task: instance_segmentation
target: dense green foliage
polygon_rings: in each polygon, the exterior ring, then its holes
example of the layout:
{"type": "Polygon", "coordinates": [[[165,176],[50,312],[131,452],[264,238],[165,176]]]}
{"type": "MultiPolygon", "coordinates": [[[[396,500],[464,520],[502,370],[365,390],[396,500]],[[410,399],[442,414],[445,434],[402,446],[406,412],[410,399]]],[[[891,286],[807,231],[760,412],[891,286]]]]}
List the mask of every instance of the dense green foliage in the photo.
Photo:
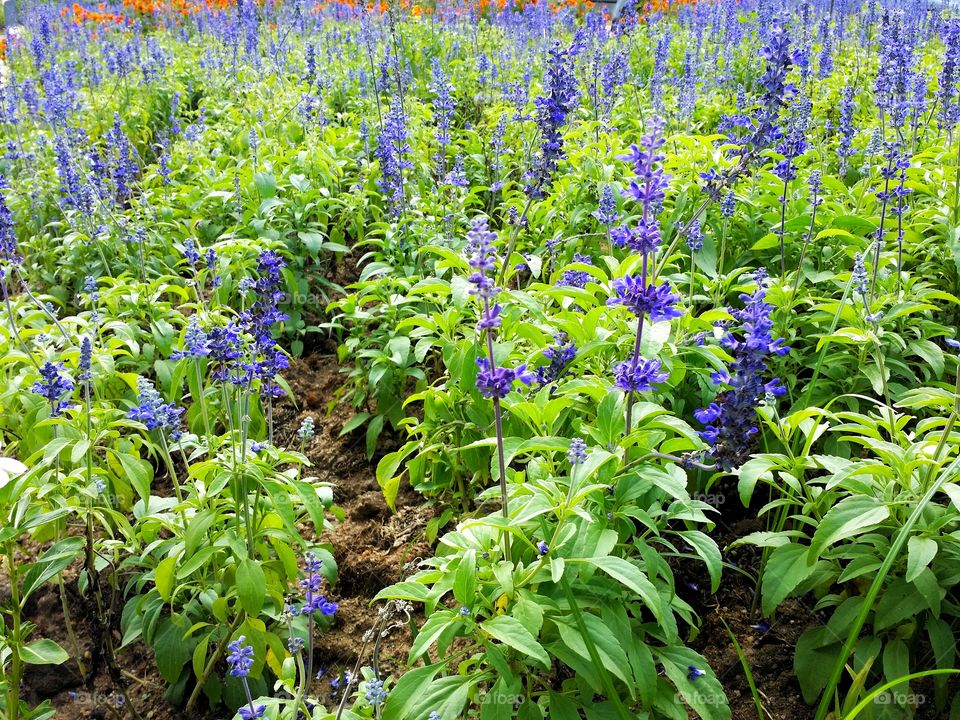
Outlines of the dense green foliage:
{"type": "Polygon", "coordinates": [[[698,563],[713,593],[738,572],[757,588],[756,618],[772,625],[787,598],[802,598],[819,621],[798,640],[793,669],[815,717],[912,718],[921,699],[940,716],[960,717],[955,682],[960,554],[958,277],[960,273],[960,156],[957,141],[960,22],[935,5],[727,2],[627,9],[621,20],[573,7],[262,5],[111,8],[100,13],[31,8],[22,34],[8,36],[2,104],[0,399],[0,546],[9,587],[0,598],[0,718],[52,718],[49,702],[30,709],[19,695],[24,666],[67,663],[73,652],[37,635],[25,612],[31,595],[68,577],[95,608],[104,663],[139,642],[152,649],[171,704],[237,708],[242,718],[459,718],[731,718],[723,683],[693,646],[704,610],[684,600],[674,575],[680,563],[698,563]],[[355,415],[342,430],[363,434],[388,506],[407,482],[434,511],[424,533],[436,550],[404,581],[380,590],[363,647],[396,616],[413,618],[407,671],[388,676],[376,663],[338,679],[340,707],[317,703],[313,637],[335,621],[336,562],[321,535],[338,517],[333,488],[312,478],[304,448],[313,426],[274,432],[288,364],[333,338],[355,415]],[[717,539],[760,548],[758,568],[732,567],[717,539]],[[747,516],[764,529],[731,538],[731,519],[747,516]]]}

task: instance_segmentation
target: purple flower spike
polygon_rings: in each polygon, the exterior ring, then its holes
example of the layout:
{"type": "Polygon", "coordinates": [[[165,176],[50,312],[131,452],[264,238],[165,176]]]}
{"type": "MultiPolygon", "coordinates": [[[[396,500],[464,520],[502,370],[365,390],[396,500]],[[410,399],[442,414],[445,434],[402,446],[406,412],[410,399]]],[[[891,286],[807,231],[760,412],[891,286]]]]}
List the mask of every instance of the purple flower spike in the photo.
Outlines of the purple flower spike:
{"type": "Polygon", "coordinates": [[[647,360],[641,359],[635,360],[627,360],[617,364],[614,369],[616,387],[626,392],[647,392],[655,389],[657,384],[664,382],[669,374],[661,369],[661,361],[655,358],[647,360]]]}

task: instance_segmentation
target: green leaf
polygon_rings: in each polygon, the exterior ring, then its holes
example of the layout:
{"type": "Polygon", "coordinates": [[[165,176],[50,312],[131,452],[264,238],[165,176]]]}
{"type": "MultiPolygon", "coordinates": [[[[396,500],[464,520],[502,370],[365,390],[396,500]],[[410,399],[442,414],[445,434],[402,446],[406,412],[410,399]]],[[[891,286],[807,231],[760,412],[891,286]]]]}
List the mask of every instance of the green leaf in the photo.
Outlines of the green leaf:
{"type": "Polygon", "coordinates": [[[296,493],[301,500],[314,526],[315,533],[318,535],[323,531],[324,525],[324,506],[317,493],[318,489],[322,489],[317,486],[302,480],[291,480],[291,483],[296,493]]]}
{"type": "Polygon", "coordinates": [[[440,636],[456,623],[462,622],[460,616],[448,610],[442,610],[431,615],[420,629],[410,651],[408,661],[411,665],[438,640],[440,636]]]}
{"type": "Polygon", "coordinates": [[[154,581],[161,598],[168,603],[171,601],[177,561],[177,557],[168,557],[158,564],[154,574],[154,581]]]}
{"type": "Polygon", "coordinates": [[[116,455],[129,482],[142,500],[147,501],[150,496],[150,488],[153,477],[153,469],[149,462],[139,457],[125,453],[117,453],[116,455]]]}
{"type": "Polygon", "coordinates": [[[763,576],[761,585],[762,603],[762,611],[765,616],[771,615],[778,606],[796,589],[798,585],[810,576],[816,567],[815,563],[808,564],[808,547],[798,544],[787,544],[776,547],[770,555],[763,576]]]}
{"type": "Polygon", "coordinates": [[[719,548],[713,539],[701,531],[683,531],[679,534],[691,545],[704,562],[711,579],[711,593],[715,593],[719,587],[722,569],[722,557],[719,548]]]}
{"type": "Polygon", "coordinates": [[[213,634],[212,632],[206,634],[198,643],[192,655],[192,664],[194,675],[198,678],[202,677],[206,662],[210,639],[213,634]]]}
{"type": "Polygon", "coordinates": [[[828,228],[821,231],[816,235],[815,240],[819,240],[832,237],[842,237],[846,239],[853,239],[857,237],[847,230],[840,228],[828,228]]]}
{"type": "Polygon", "coordinates": [[[404,673],[389,694],[383,709],[382,720],[401,720],[409,716],[409,712],[419,703],[421,697],[433,681],[438,672],[446,665],[443,661],[432,665],[415,668],[404,673]]]}
{"type": "Polygon", "coordinates": [[[815,562],[825,549],[837,542],[855,536],[887,519],[890,513],[888,507],[877,498],[864,495],[854,495],[843,500],[829,510],[817,527],[809,549],[810,563],[815,562]]]}
{"type": "Polygon", "coordinates": [[[491,691],[482,697],[480,712],[480,720],[514,720],[514,698],[523,696],[518,692],[512,692],[519,689],[519,683],[514,689],[506,677],[502,676],[495,682],[491,691]]]}
{"type": "Polygon", "coordinates": [[[411,344],[410,337],[403,335],[399,335],[390,339],[387,345],[386,350],[389,355],[392,362],[398,366],[402,367],[406,365],[409,355],[411,344]]]}
{"type": "Polygon", "coordinates": [[[21,592],[21,601],[25,600],[42,585],[70,566],[80,553],[85,543],[82,537],[69,537],[55,544],[46,550],[37,560],[22,567],[24,580],[21,592]]]}
{"type": "Polygon", "coordinates": [[[301,231],[297,233],[299,238],[311,255],[317,256],[323,250],[325,239],[322,233],[301,231]]]}
{"type": "Polygon", "coordinates": [[[396,512],[396,500],[399,489],[402,472],[398,474],[400,466],[410,453],[414,451],[418,446],[416,442],[409,442],[398,450],[387,454],[378,462],[376,470],[376,478],[383,492],[386,503],[392,512],[396,512]]]}
{"type": "Polygon", "coordinates": [[[801,688],[804,699],[808,704],[814,703],[828,682],[831,670],[842,645],[827,627],[818,627],[804,632],[797,642],[794,654],[794,669],[801,688]]]}
{"type": "Polygon", "coordinates": [[[368,459],[372,459],[376,451],[376,446],[378,438],[384,427],[385,419],[384,415],[375,415],[367,427],[366,436],[366,450],[368,459]]]}
{"type": "Polygon", "coordinates": [[[258,616],[263,606],[266,594],[266,579],[259,562],[246,557],[238,566],[236,574],[237,587],[241,606],[252,617],[258,616]]]}
{"type": "MultiPolygon", "coordinates": [[[[606,670],[628,685],[633,697],[635,689],[628,679],[629,662],[626,654],[617,638],[600,618],[590,613],[583,613],[582,617],[588,633],[606,670]]],[[[580,630],[575,624],[563,622],[555,622],[564,645],[585,660],[591,660],[589,651],[580,630]]],[[[631,638],[624,638],[626,642],[631,638]]]]}
{"type": "Polygon", "coordinates": [[[350,418],[344,425],[340,432],[340,436],[345,435],[360,427],[371,417],[370,413],[364,412],[359,412],[350,418]]]}
{"type": "Polygon", "coordinates": [[[406,712],[390,720],[423,720],[433,711],[437,712],[443,720],[461,718],[471,689],[480,682],[489,679],[489,675],[485,673],[478,673],[471,675],[455,675],[438,678],[422,687],[422,692],[418,694],[416,703],[406,712]]]}
{"type": "Polygon", "coordinates": [[[217,518],[216,513],[211,510],[205,510],[196,514],[190,521],[185,537],[185,549],[183,557],[186,559],[194,555],[198,548],[204,543],[208,542],[207,533],[210,527],[217,518]]]}
{"type": "Polygon", "coordinates": [[[86,437],[76,442],[71,452],[71,462],[77,464],[84,458],[91,445],[90,441],[86,437]]]}
{"type": "Polygon", "coordinates": [[[600,569],[639,595],[644,604],[653,612],[655,617],[659,620],[662,614],[662,609],[659,596],[655,587],[641,570],[627,560],[613,556],[584,559],[586,562],[600,569]]]}
{"type": "Polygon", "coordinates": [[[919,356],[928,363],[936,376],[940,377],[944,371],[945,365],[945,357],[942,349],[930,340],[923,339],[919,339],[910,342],[908,346],[912,353],[919,356]]]}
{"type": "Polygon", "coordinates": [[[863,344],[871,341],[871,335],[858,329],[848,327],[842,328],[833,333],[823,336],[817,343],[817,352],[824,346],[832,342],[836,342],[842,344],[863,344]]]}
{"type": "Polygon", "coordinates": [[[892,582],[883,592],[876,607],[873,624],[875,634],[911,619],[922,612],[930,609],[931,605],[930,600],[921,593],[914,584],[908,583],[901,577],[892,582]]]}
{"type": "Polygon", "coordinates": [[[426,602],[430,594],[430,589],[426,586],[420,583],[412,581],[404,581],[387,587],[383,589],[373,598],[372,602],[387,599],[402,599],[417,602],[426,602]]]}
{"type": "Polygon", "coordinates": [[[908,541],[908,546],[907,569],[905,577],[907,582],[911,582],[917,578],[923,570],[932,562],[938,551],[938,543],[931,538],[925,538],[918,536],[911,536],[908,541]]]}
{"type": "Polygon", "coordinates": [[[456,571],[453,588],[455,598],[463,605],[469,607],[473,606],[476,584],[476,554],[475,550],[471,549],[464,552],[456,571]]]}
{"type": "Polygon", "coordinates": [[[872,233],[876,231],[877,227],[875,223],[855,215],[845,215],[834,218],[831,224],[834,227],[844,229],[849,231],[856,236],[867,237],[872,233]]]}
{"type": "Polygon", "coordinates": [[[276,179],[272,174],[261,172],[255,175],[254,180],[256,188],[262,199],[270,198],[276,195],[277,184],[276,179]]]}
{"type": "Polygon", "coordinates": [[[550,659],[544,648],[520,622],[511,616],[507,615],[500,615],[485,621],[481,624],[481,628],[496,640],[515,649],[536,661],[545,669],[550,669],[550,659]]]}
{"type": "Polygon", "coordinates": [[[757,482],[762,478],[768,481],[772,481],[773,477],[771,470],[778,466],[777,459],[781,456],[771,455],[762,455],[754,458],[745,463],[738,471],[738,489],[741,501],[745,507],[749,506],[757,482]]]}
{"type": "Polygon", "coordinates": [[[64,663],[69,659],[69,655],[62,647],[52,640],[44,638],[32,642],[20,649],[19,654],[22,661],[27,664],[34,665],[58,665],[64,663]]]}
{"type": "Polygon", "coordinates": [[[179,677],[184,665],[192,659],[193,643],[184,637],[186,631],[174,618],[168,617],[161,621],[160,625],[152,644],[156,659],[157,667],[163,678],[170,684],[175,683],[179,677]]]}
{"type": "Polygon", "coordinates": [[[703,720],[730,720],[731,712],[723,688],[705,659],[694,651],[682,646],[670,646],[653,650],[663,664],[665,674],[674,685],[683,699],[699,716],[703,720]],[[704,674],[691,681],[690,677],[690,666],[700,669],[704,674]]]}

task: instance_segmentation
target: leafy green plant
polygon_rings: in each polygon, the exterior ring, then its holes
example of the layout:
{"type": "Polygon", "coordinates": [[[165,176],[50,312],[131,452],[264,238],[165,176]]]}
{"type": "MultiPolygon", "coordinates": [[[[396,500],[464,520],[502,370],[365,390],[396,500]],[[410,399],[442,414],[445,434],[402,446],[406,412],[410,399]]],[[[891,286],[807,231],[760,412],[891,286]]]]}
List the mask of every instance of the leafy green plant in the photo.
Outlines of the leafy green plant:
{"type": "Polygon", "coordinates": [[[4,457],[0,463],[0,515],[3,521],[0,537],[4,569],[9,582],[9,599],[4,603],[0,617],[0,688],[3,692],[3,716],[9,720],[42,720],[53,717],[56,712],[47,701],[34,709],[27,708],[21,697],[21,683],[26,665],[60,665],[71,656],[50,638],[31,638],[36,627],[24,618],[25,606],[30,597],[72,563],[81,554],[83,538],[71,537],[52,544],[32,562],[24,563],[17,558],[17,542],[26,533],[41,537],[48,534],[71,511],[51,490],[56,489],[38,481],[38,474],[12,458],[4,457]]]}

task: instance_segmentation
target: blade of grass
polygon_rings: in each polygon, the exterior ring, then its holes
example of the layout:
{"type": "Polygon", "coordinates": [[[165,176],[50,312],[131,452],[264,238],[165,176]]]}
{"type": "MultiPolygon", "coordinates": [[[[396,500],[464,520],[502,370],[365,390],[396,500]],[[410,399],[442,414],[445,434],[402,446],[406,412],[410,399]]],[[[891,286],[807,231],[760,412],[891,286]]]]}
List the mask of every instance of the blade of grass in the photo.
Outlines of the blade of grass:
{"type": "Polygon", "coordinates": [[[875,698],[889,689],[901,683],[929,676],[960,673],[959,669],[936,669],[905,675],[883,684],[872,691],[852,709],[848,715],[844,716],[843,720],[855,720],[859,713],[872,703],[875,698]]]}
{"type": "Polygon", "coordinates": [[[560,584],[564,591],[585,645],[607,694],[608,699],[614,707],[616,713],[621,720],[630,720],[631,716],[623,704],[616,690],[607,668],[603,663],[583,619],[568,579],[561,575],[560,584]]]}
{"type": "Polygon", "coordinates": [[[726,630],[730,638],[746,677],[757,712],[758,720],[766,720],[766,716],[758,690],[748,662],[742,649],[735,635],[725,620],[721,618],[721,622],[726,630]]]}

